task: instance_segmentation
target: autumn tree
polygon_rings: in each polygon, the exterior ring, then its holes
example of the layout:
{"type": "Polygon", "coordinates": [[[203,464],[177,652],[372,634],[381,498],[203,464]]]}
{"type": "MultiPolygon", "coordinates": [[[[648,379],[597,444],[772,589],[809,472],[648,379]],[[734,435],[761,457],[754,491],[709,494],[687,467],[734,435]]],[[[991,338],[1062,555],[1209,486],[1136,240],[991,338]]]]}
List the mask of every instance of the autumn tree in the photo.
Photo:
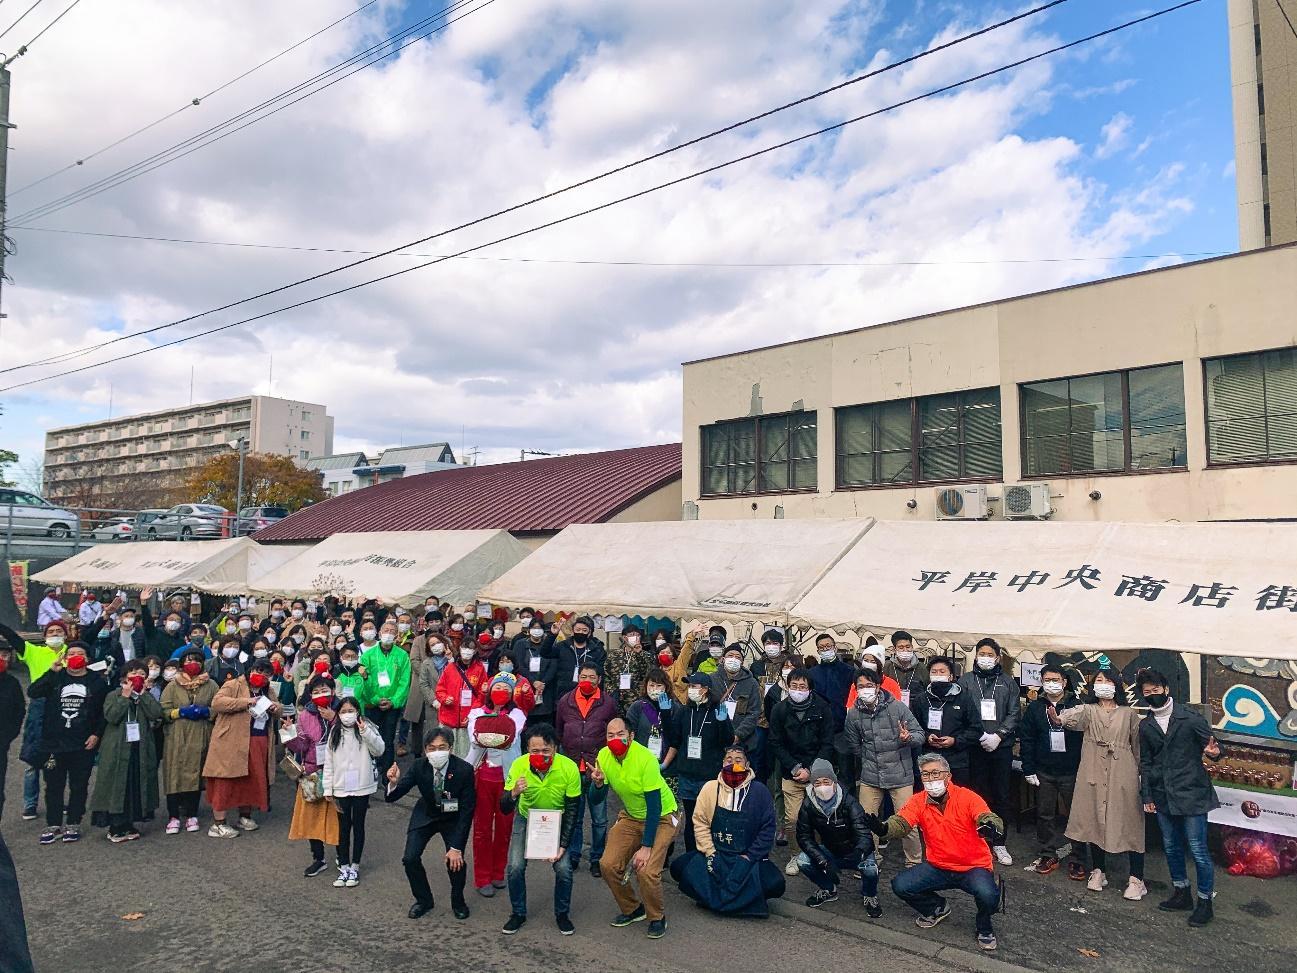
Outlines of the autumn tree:
{"type": "MultiPolygon", "coordinates": [[[[291,512],[327,498],[318,472],[301,468],[288,457],[274,454],[249,453],[244,460],[242,502],[244,507],[269,505],[285,507],[291,512]]],[[[186,498],[191,502],[213,503],[234,511],[237,500],[239,462],[237,453],[231,452],[217,455],[190,473],[186,482],[186,498]]]]}
{"type": "Polygon", "coordinates": [[[17,454],[7,449],[0,448],[0,486],[7,487],[15,485],[12,482],[6,479],[6,467],[18,463],[19,458],[17,454]]]}

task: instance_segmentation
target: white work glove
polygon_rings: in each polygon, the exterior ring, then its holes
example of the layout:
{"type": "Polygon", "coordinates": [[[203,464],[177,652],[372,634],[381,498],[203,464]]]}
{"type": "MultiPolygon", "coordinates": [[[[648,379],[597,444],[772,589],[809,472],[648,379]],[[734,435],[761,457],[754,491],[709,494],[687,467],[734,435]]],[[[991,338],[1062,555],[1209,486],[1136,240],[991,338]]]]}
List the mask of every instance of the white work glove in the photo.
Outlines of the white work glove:
{"type": "Polygon", "coordinates": [[[1001,742],[1001,735],[990,733],[984,733],[980,738],[980,743],[983,749],[989,753],[997,749],[1001,742]]]}
{"type": "Polygon", "coordinates": [[[1040,781],[1038,775],[1032,774],[1034,775],[1028,775],[1024,778],[1029,785],[1036,787],[1040,787],[1040,781]]]}

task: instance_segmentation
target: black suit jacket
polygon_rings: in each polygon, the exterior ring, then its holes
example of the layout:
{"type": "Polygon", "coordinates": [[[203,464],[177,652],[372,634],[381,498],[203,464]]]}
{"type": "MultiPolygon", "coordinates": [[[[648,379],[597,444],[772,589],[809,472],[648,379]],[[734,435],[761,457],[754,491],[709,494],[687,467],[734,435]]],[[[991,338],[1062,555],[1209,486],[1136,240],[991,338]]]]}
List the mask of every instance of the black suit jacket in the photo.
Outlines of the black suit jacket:
{"type": "Polygon", "coordinates": [[[1145,803],[1155,803],[1159,810],[1174,815],[1201,815],[1220,806],[1210,776],[1202,763],[1203,750],[1211,736],[1211,727],[1201,715],[1178,701],[1174,703],[1167,732],[1163,732],[1153,715],[1145,716],[1140,726],[1141,791],[1145,803]]]}
{"type": "Polygon", "coordinates": [[[388,803],[398,800],[416,787],[420,796],[412,811],[407,830],[411,831],[429,826],[448,835],[449,846],[462,852],[466,848],[475,806],[475,781],[473,767],[453,753],[447,766],[443,788],[459,804],[455,812],[442,811],[442,795],[434,787],[434,770],[426,759],[418,759],[407,769],[393,789],[384,796],[388,803]]]}

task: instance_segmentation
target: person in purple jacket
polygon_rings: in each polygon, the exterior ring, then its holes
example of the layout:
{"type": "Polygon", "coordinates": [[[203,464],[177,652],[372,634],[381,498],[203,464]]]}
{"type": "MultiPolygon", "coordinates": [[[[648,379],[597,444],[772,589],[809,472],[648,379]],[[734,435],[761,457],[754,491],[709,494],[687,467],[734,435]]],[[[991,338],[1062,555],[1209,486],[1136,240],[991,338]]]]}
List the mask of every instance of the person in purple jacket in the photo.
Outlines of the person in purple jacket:
{"type": "MultiPolygon", "coordinates": [[[[322,774],[325,741],[329,727],[335,718],[334,681],[328,675],[316,675],[310,681],[298,704],[296,736],[285,744],[286,748],[295,757],[306,776],[322,774]]],[[[332,800],[322,797],[314,801],[305,801],[300,785],[297,790],[288,840],[308,839],[312,860],[303,873],[308,879],[326,871],[325,845],[337,845],[339,840],[339,818],[332,800]]],[[[284,730],[292,726],[292,720],[282,720],[284,730]]]]}
{"type": "Polygon", "coordinates": [[[579,669],[577,687],[560,698],[556,706],[556,727],[562,752],[579,766],[582,778],[582,793],[578,801],[569,853],[574,872],[579,866],[583,842],[583,824],[585,808],[589,805],[591,822],[590,873],[596,877],[601,877],[600,860],[604,852],[607,832],[607,802],[590,800],[593,786],[591,776],[598,753],[606,745],[606,733],[608,722],[619,714],[616,700],[601,690],[601,674],[599,666],[591,661],[582,664],[579,669]]]}

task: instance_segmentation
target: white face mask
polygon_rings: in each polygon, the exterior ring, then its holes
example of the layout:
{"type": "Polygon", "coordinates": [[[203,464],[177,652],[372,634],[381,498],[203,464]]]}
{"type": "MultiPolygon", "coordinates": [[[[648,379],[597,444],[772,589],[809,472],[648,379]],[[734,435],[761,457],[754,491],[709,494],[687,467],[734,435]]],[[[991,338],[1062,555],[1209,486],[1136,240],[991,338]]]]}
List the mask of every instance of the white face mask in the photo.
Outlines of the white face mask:
{"type": "Polygon", "coordinates": [[[724,646],[711,645],[709,648],[709,653],[712,658],[720,658],[724,652],[724,646]]]}
{"type": "Polygon", "coordinates": [[[447,765],[451,755],[450,751],[440,751],[427,751],[426,756],[429,763],[434,769],[444,769],[447,765]]]}
{"type": "Polygon", "coordinates": [[[997,664],[997,660],[995,656],[978,656],[976,660],[977,667],[985,671],[991,669],[997,664]]]}
{"type": "Polygon", "coordinates": [[[475,655],[475,650],[471,648],[462,648],[459,653],[462,661],[466,663],[471,662],[475,655]]]}
{"type": "Polygon", "coordinates": [[[496,639],[502,639],[504,636],[504,629],[501,627],[496,627],[493,631],[493,637],[496,639]]]}
{"type": "MultiPolygon", "coordinates": [[[[304,644],[306,637],[304,633],[298,632],[291,635],[291,642],[294,644],[299,646],[304,644]]],[[[291,646],[288,651],[292,651],[291,646]]]]}
{"type": "Polygon", "coordinates": [[[791,700],[799,704],[806,702],[810,696],[810,690],[792,690],[790,689],[788,694],[791,700]]]}
{"type": "Polygon", "coordinates": [[[933,781],[924,781],[923,786],[928,795],[938,798],[946,794],[947,789],[947,785],[945,780],[935,780],[933,781]]]}
{"type": "Polygon", "coordinates": [[[260,659],[266,658],[268,655],[268,650],[264,648],[255,648],[253,652],[253,657],[260,659]]]}
{"type": "Polygon", "coordinates": [[[227,646],[222,649],[222,655],[225,659],[230,660],[234,659],[239,654],[239,650],[238,646],[227,646]]]}
{"type": "Polygon", "coordinates": [[[687,691],[688,697],[693,703],[701,703],[706,697],[706,691],[705,687],[697,686],[690,686],[687,691]]]}
{"type": "Polygon", "coordinates": [[[249,631],[252,627],[252,623],[250,619],[241,619],[238,623],[238,628],[242,631],[249,631]]]}
{"type": "Polygon", "coordinates": [[[666,645],[666,639],[660,637],[655,640],[655,645],[659,650],[666,645]]]}
{"type": "Polygon", "coordinates": [[[276,620],[282,620],[284,617],[284,613],[281,609],[277,609],[272,611],[271,616],[276,620]]]}
{"type": "Polygon", "coordinates": [[[1116,691],[1116,686],[1111,683],[1100,683],[1096,682],[1093,687],[1095,696],[1100,699],[1105,700],[1114,699],[1116,691]]]}
{"type": "Polygon", "coordinates": [[[408,623],[403,622],[399,622],[397,626],[399,633],[405,633],[410,631],[411,625],[408,623]]]}
{"type": "Polygon", "coordinates": [[[870,686],[859,690],[858,697],[867,704],[873,704],[877,700],[877,687],[870,686]]]}
{"type": "Polygon", "coordinates": [[[335,636],[335,637],[342,634],[343,630],[341,626],[334,624],[336,625],[331,625],[329,629],[330,635],[335,636]]]}
{"type": "Polygon", "coordinates": [[[543,628],[537,627],[532,627],[529,632],[531,638],[538,640],[542,638],[544,634],[543,628]]]}
{"type": "Polygon", "coordinates": [[[915,652],[906,650],[908,651],[900,651],[896,653],[896,661],[902,666],[907,667],[914,663],[915,657],[915,652]]]}
{"type": "Polygon", "coordinates": [[[818,658],[823,663],[831,663],[836,660],[837,655],[836,648],[818,651],[818,658]]]}
{"type": "Polygon", "coordinates": [[[376,630],[372,628],[367,628],[362,630],[361,635],[363,640],[367,642],[373,642],[376,634],[376,630]]]}
{"type": "Polygon", "coordinates": [[[430,650],[432,655],[439,656],[444,654],[445,650],[444,645],[438,642],[432,644],[430,650]]]}
{"type": "Polygon", "coordinates": [[[521,616],[520,621],[521,627],[526,628],[531,624],[532,618],[531,616],[521,616]]]}
{"type": "Polygon", "coordinates": [[[135,618],[132,616],[129,616],[121,618],[120,623],[121,627],[127,629],[133,628],[135,624],[135,618]]]}
{"type": "Polygon", "coordinates": [[[451,625],[451,630],[457,632],[462,632],[465,627],[463,623],[455,623],[451,625]]]}
{"type": "Polygon", "coordinates": [[[344,726],[351,727],[355,725],[358,719],[358,713],[354,711],[348,711],[340,714],[339,719],[344,726]]]}
{"type": "Polygon", "coordinates": [[[930,675],[930,682],[936,684],[945,684],[950,682],[950,675],[942,673],[944,674],[934,674],[930,675]]]}
{"type": "Polygon", "coordinates": [[[638,647],[640,644],[640,637],[637,635],[628,635],[625,640],[628,647],[638,647]]]}
{"type": "Polygon", "coordinates": [[[776,643],[768,643],[763,646],[763,651],[768,658],[776,658],[782,653],[782,647],[776,643]]]}
{"type": "Polygon", "coordinates": [[[741,659],[731,657],[724,660],[724,667],[727,672],[732,674],[737,673],[740,669],[742,664],[741,659]]]}
{"type": "Polygon", "coordinates": [[[475,621],[477,617],[476,611],[466,611],[464,614],[466,621],[475,621]]]}
{"type": "Polygon", "coordinates": [[[303,618],[305,614],[304,609],[293,609],[291,614],[293,618],[299,620],[303,618]]]}
{"type": "Polygon", "coordinates": [[[795,667],[790,666],[783,668],[782,676],[785,681],[789,678],[792,672],[795,671],[795,667]]]}
{"type": "Polygon", "coordinates": [[[395,640],[395,633],[385,632],[380,637],[380,641],[383,646],[391,646],[395,640]]]}
{"type": "Polygon", "coordinates": [[[1056,696],[1062,694],[1064,689],[1064,683],[1056,681],[1045,681],[1043,685],[1044,692],[1048,695],[1056,696]]]}
{"type": "Polygon", "coordinates": [[[163,677],[164,681],[169,682],[173,681],[177,675],[177,671],[173,669],[167,669],[163,671],[163,677]]]}
{"type": "Polygon", "coordinates": [[[178,620],[170,620],[165,624],[166,631],[173,634],[179,631],[181,624],[178,620]]]}
{"type": "Polygon", "coordinates": [[[61,648],[65,642],[64,637],[60,635],[51,635],[46,637],[46,645],[51,648],[61,648]]]}
{"type": "Polygon", "coordinates": [[[822,801],[826,802],[832,799],[836,791],[836,786],[831,785],[815,785],[814,790],[815,796],[822,801]]]}
{"type": "Polygon", "coordinates": [[[159,676],[161,671],[159,667],[151,667],[147,670],[148,674],[148,678],[152,680],[156,680],[159,676]]]}

